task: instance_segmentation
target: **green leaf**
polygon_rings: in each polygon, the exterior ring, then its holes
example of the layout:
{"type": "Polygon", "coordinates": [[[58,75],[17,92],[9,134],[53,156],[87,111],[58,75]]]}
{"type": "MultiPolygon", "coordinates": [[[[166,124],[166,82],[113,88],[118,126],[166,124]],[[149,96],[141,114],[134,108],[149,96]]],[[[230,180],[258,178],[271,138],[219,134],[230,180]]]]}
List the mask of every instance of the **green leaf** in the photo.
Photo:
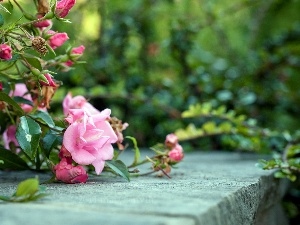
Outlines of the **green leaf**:
{"type": "Polygon", "coordinates": [[[33,114],[31,114],[32,117],[39,120],[41,122],[42,122],[50,127],[55,127],[55,124],[51,117],[48,113],[44,111],[39,111],[39,110],[37,111],[33,114]]]}
{"type": "Polygon", "coordinates": [[[20,146],[25,153],[32,159],[34,159],[39,142],[42,131],[38,123],[36,123],[33,119],[23,116],[20,118],[20,122],[17,128],[16,138],[20,146]]]}
{"type": "Polygon", "coordinates": [[[0,25],[1,27],[4,23],[4,19],[2,15],[0,13],[0,25]]]}
{"type": "Polygon", "coordinates": [[[133,163],[132,163],[133,165],[139,162],[140,158],[140,151],[138,147],[137,142],[135,138],[130,136],[126,136],[126,138],[131,140],[132,141],[134,146],[134,150],[135,154],[133,163]]]}
{"type": "Polygon", "coordinates": [[[21,182],[20,182],[15,193],[11,196],[0,196],[0,200],[6,201],[9,202],[23,202],[34,201],[39,199],[48,195],[48,194],[43,193],[39,193],[45,191],[45,188],[39,185],[39,181],[38,178],[30,178],[21,182]]]}
{"type": "Polygon", "coordinates": [[[8,150],[4,149],[5,148],[0,148],[0,161],[3,161],[3,163],[0,163],[0,169],[20,170],[24,170],[29,169],[29,168],[25,161],[17,155],[8,150]]]}
{"type": "Polygon", "coordinates": [[[22,109],[18,104],[16,101],[15,101],[9,96],[5,93],[4,92],[0,92],[0,101],[4,101],[5,102],[13,107],[18,116],[20,116],[24,115],[24,113],[22,109]]]}
{"type": "Polygon", "coordinates": [[[35,178],[31,178],[21,182],[18,186],[15,194],[14,195],[14,196],[19,197],[19,196],[34,195],[39,189],[39,181],[35,178]]]}
{"type": "Polygon", "coordinates": [[[62,143],[62,137],[55,134],[50,130],[49,130],[44,137],[43,136],[42,143],[43,149],[48,159],[51,152],[51,151],[54,147],[62,143]]]}
{"type": "Polygon", "coordinates": [[[41,63],[40,60],[34,57],[26,57],[27,62],[33,67],[36,68],[41,71],[42,69],[41,63]]]}
{"type": "Polygon", "coordinates": [[[115,172],[124,178],[128,181],[130,181],[130,177],[129,179],[130,174],[129,173],[126,165],[120,160],[112,161],[114,160],[108,160],[110,161],[106,161],[106,165],[109,167],[115,172]]]}
{"type": "Polygon", "coordinates": [[[20,103],[21,103],[33,106],[33,102],[29,101],[29,100],[19,96],[14,96],[13,99],[15,102],[20,103]]]}

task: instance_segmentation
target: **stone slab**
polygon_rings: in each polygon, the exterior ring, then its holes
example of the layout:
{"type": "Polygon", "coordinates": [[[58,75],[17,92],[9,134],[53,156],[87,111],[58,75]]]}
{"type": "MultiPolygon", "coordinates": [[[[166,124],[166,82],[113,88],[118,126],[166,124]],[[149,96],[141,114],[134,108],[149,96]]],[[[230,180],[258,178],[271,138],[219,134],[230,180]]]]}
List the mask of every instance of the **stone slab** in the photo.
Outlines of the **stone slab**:
{"type": "MultiPolygon", "coordinates": [[[[172,178],[149,176],[133,178],[128,182],[119,177],[104,174],[90,177],[86,184],[76,184],[70,185],[58,183],[45,184],[49,196],[37,202],[27,203],[0,203],[0,225],[23,225],[60,224],[69,225],[86,224],[90,225],[99,224],[133,225],[137,224],[154,225],[162,224],[171,225],[235,225],[248,225],[252,224],[275,225],[281,225],[288,224],[280,206],[280,200],[288,188],[288,181],[274,179],[271,171],[264,171],[254,166],[258,160],[252,157],[245,157],[246,154],[218,152],[205,153],[201,152],[186,153],[184,161],[171,173],[172,178]]],[[[40,180],[48,180],[48,174],[37,174],[33,172],[0,172],[0,194],[5,195],[13,193],[18,182],[26,178],[39,175],[40,180]]],[[[149,166],[139,167],[140,171],[147,170],[149,166]]],[[[124,154],[124,160],[128,162],[129,154],[124,154]]]]}

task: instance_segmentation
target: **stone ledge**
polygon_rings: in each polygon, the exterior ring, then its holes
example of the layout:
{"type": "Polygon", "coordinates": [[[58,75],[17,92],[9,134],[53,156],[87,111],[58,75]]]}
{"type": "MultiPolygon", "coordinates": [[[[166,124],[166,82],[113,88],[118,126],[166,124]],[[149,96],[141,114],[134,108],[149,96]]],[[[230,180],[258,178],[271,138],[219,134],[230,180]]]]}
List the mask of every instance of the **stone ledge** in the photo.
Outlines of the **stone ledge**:
{"type": "MultiPolygon", "coordinates": [[[[172,179],[151,176],[132,178],[130,183],[120,178],[105,175],[90,177],[87,184],[66,185],[57,183],[45,185],[50,196],[41,201],[30,203],[6,203],[0,204],[0,211],[1,225],[37,225],[44,224],[51,225],[64,223],[64,225],[95,224],[113,224],[120,225],[128,224],[132,225],[139,224],[152,225],[156,224],[177,225],[242,225],[283,225],[288,224],[279,202],[289,186],[287,181],[274,179],[271,171],[264,171],[255,167],[256,159],[245,157],[241,154],[235,153],[213,152],[208,153],[195,152],[187,154],[183,162],[178,165],[178,169],[171,171],[172,179]]],[[[36,176],[31,172],[0,172],[0,195],[13,193],[18,182],[26,178],[36,176]]],[[[41,180],[49,178],[44,174],[39,174],[41,180]]],[[[142,166],[141,170],[148,169],[142,166]]]]}

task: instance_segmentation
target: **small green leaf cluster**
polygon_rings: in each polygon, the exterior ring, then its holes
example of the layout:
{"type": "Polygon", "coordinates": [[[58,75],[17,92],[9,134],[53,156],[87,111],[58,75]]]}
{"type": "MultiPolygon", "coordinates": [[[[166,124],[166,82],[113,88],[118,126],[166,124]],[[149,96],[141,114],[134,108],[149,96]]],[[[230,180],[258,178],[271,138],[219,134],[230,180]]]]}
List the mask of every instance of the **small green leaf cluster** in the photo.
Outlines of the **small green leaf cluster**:
{"type": "Polygon", "coordinates": [[[45,191],[45,187],[40,185],[39,184],[39,179],[37,178],[31,178],[23,181],[18,184],[16,191],[13,195],[9,196],[4,196],[0,195],[0,200],[8,202],[24,202],[35,201],[44,197],[48,195],[44,193],[45,191]]]}
{"type": "Polygon", "coordinates": [[[177,129],[175,133],[181,141],[207,137],[212,136],[222,136],[223,145],[229,148],[238,148],[242,150],[259,150],[264,144],[262,141],[262,139],[269,135],[271,131],[267,129],[263,129],[257,126],[256,125],[256,121],[253,119],[249,119],[244,115],[239,115],[233,110],[227,110],[225,106],[222,105],[215,109],[211,103],[207,101],[207,103],[191,105],[188,110],[184,111],[182,114],[182,118],[187,119],[193,119],[194,122],[189,124],[186,128],[182,129],[177,129]],[[199,125],[199,120],[202,122],[199,125]]]}

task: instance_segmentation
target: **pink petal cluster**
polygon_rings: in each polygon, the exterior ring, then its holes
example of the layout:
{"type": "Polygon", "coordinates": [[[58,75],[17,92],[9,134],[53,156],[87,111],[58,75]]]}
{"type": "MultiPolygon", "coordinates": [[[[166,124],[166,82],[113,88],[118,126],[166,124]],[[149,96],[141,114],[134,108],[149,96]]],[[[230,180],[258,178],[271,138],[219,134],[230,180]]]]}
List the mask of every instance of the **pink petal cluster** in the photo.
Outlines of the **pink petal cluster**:
{"type": "Polygon", "coordinates": [[[109,118],[111,111],[110,109],[106,109],[98,113],[93,115],[89,115],[84,109],[70,109],[69,114],[66,120],[70,123],[66,130],[64,134],[63,141],[63,145],[71,155],[72,159],[77,163],[81,165],[94,165],[96,174],[100,174],[102,172],[106,160],[112,160],[114,151],[112,145],[113,143],[117,142],[118,138],[107,120],[109,118]]]}
{"type": "Polygon", "coordinates": [[[49,35],[51,35],[49,39],[48,38],[48,42],[51,47],[51,48],[56,49],[58,47],[59,47],[65,43],[69,38],[67,34],[68,33],[62,32],[64,33],[60,33],[50,30],[46,33],[49,35]]]}
{"type": "Polygon", "coordinates": [[[87,181],[88,177],[88,176],[84,168],[82,168],[84,167],[79,165],[75,166],[71,163],[73,162],[67,159],[69,158],[62,158],[60,162],[54,167],[54,171],[56,176],[56,179],[61,181],[65,183],[71,183],[69,184],[78,183],[84,183],[87,181]]]}
{"type": "Polygon", "coordinates": [[[69,92],[64,99],[63,102],[63,111],[65,116],[67,116],[69,112],[70,109],[84,109],[85,112],[89,115],[99,114],[101,112],[98,110],[87,101],[85,97],[81,96],[81,95],[73,97],[72,96],[69,92]]]}
{"type": "MultiPolygon", "coordinates": [[[[18,83],[16,84],[15,85],[15,90],[10,92],[9,94],[12,98],[14,96],[23,97],[23,98],[32,102],[33,101],[31,95],[30,95],[26,86],[24,83],[18,83]]],[[[21,103],[20,105],[22,109],[26,112],[30,112],[32,110],[32,106],[27,104],[21,103]]]]}
{"type": "Polygon", "coordinates": [[[1,81],[0,83],[0,91],[4,90],[3,89],[3,85],[1,81]]]}
{"type": "Polygon", "coordinates": [[[61,1],[57,1],[57,3],[55,13],[58,17],[63,18],[67,16],[69,12],[75,4],[76,2],[76,0],[59,0],[61,1]]]}
{"type": "Polygon", "coordinates": [[[171,133],[166,136],[165,144],[166,146],[170,151],[168,153],[169,158],[171,161],[172,162],[179,162],[183,159],[184,155],[182,146],[178,143],[178,138],[175,134],[171,133]]]}
{"type": "Polygon", "coordinates": [[[6,60],[10,60],[12,57],[12,50],[10,46],[6,44],[0,44],[0,59],[6,60]]]}
{"type": "MultiPolygon", "coordinates": [[[[6,149],[10,149],[10,143],[12,143],[16,146],[19,146],[19,144],[15,136],[16,134],[16,127],[15,125],[12,125],[8,126],[6,130],[4,132],[2,137],[3,137],[4,146],[6,149]]],[[[21,151],[18,148],[17,152],[21,151]]]]}

